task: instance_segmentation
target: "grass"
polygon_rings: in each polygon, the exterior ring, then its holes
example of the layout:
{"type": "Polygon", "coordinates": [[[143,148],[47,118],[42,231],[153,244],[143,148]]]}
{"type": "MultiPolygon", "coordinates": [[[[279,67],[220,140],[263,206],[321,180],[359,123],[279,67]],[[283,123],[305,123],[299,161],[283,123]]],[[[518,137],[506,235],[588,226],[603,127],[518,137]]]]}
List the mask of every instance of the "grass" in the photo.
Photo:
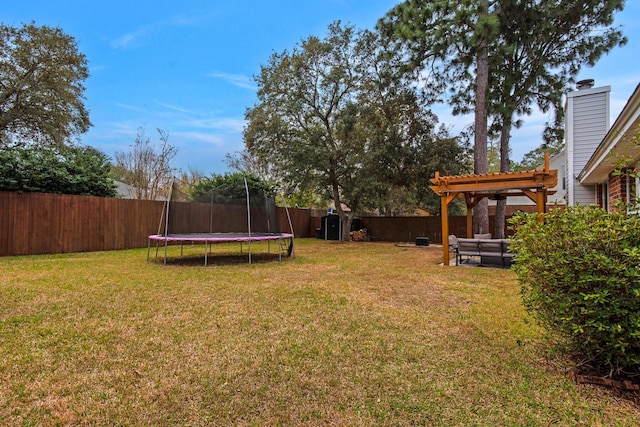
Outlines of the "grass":
{"type": "MultiPolygon", "coordinates": [[[[488,268],[442,267],[440,247],[408,248],[386,243],[339,243],[298,239],[295,258],[279,262],[201,265],[202,258],[192,263],[147,263],[145,250],[42,256],[0,258],[0,425],[171,425],[268,426],[282,425],[391,426],[414,425],[445,426],[511,426],[637,425],[640,406],[605,389],[576,384],[567,376],[563,364],[550,358],[542,331],[529,321],[520,303],[517,279],[512,271],[488,268]]],[[[189,248],[202,257],[202,247],[189,248]]]]}

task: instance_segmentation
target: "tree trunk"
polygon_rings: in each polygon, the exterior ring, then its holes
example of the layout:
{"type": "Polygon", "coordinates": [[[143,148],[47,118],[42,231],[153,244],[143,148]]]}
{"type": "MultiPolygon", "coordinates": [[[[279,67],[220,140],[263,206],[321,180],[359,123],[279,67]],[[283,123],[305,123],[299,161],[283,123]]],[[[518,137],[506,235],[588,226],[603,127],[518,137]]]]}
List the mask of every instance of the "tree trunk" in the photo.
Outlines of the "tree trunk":
{"type": "MultiPolygon", "coordinates": [[[[488,173],[487,140],[487,121],[488,109],[487,105],[488,87],[489,68],[488,63],[488,53],[486,36],[481,36],[479,43],[479,50],[477,56],[475,90],[476,94],[475,107],[475,118],[474,122],[475,126],[474,139],[474,174],[484,174],[488,173]]],[[[488,202],[485,198],[478,203],[474,209],[474,233],[489,233],[488,202]]],[[[481,6],[484,14],[488,13],[488,0],[481,0],[481,6]]]]}
{"type": "Polygon", "coordinates": [[[353,222],[353,213],[346,213],[345,211],[344,215],[344,219],[345,220],[341,221],[342,227],[342,241],[350,241],[351,239],[350,234],[351,226],[353,222]]]}
{"type": "Polygon", "coordinates": [[[329,178],[331,183],[332,189],[332,195],[335,208],[340,220],[341,228],[342,228],[341,239],[343,241],[350,241],[350,229],[352,221],[352,215],[347,213],[342,209],[342,205],[340,201],[340,192],[337,178],[334,170],[330,168],[329,174],[329,178]]]}
{"type": "MultiPolygon", "coordinates": [[[[510,133],[512,125],[511,118],[512,114],[508,113],[504,113],[502,121],[502,125],[500,139],[500,172],[510,172],[509,144],[510,138],[510,133]]],[[[494,230],[494,238],[505,238],[506,211],[507,201],[506,199],[504,200],[498,200],[496,208],[494,230]]]]}

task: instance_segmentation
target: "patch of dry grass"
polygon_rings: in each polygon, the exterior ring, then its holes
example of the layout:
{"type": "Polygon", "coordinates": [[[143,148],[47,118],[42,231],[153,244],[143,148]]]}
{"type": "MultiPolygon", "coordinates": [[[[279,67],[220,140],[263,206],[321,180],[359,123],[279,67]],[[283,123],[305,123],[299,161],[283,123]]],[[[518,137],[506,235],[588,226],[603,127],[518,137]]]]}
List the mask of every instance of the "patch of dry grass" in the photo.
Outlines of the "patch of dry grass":
{"type": "Polygon", "coordinates": [[[574,384],[560,369],[547,363],[540,329],[529,323],[520,303],[515,274],[501,269],[442,267],[439,247],[405,248],[385,243],[339,243],[299,239],[295,258],[281,262],[203,266],[198,263],[146,263],[146,250],[0,259],[0,421],[6,425],[350,425],[443,425],[636,425],[639,412],[636,405],[600,388],[574,384]]]}

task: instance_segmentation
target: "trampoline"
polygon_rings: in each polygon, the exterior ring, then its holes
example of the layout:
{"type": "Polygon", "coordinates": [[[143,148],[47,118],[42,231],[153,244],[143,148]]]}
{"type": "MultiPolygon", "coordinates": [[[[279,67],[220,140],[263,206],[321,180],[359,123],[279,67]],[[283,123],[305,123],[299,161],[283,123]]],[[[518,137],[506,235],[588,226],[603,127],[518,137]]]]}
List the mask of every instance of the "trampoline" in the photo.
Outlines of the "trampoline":
{"type": "Polygon", "coordinates": [[[294,234],[288,209],[284,208],[291,233],[281,233],[278,228],[278,217],[274,194],[265,194],[263,190],[249,189],[246,176],[241,184],[244,195],[240,196],[237,186],[232,189],[216,188],[195,196],[181,192],[179,186],[172,184],[169,195],[163,207],[157,234],[148,236],[148,247],[147,262],[151,257],[151,247],[154,242],[156,249],[155,259],[158,260],[160,245],[164,246],[163,264],[167,264],[168,249],[170,245],[180,245],[180,256],[182,257],[185,244],[204,244],[204,266],[208,265],[212,245],[236,242],[240,244],[240,252],[244,257],[243,244],[247,245],[248,262],[252,263],[252,242],[267,242],[268,253],[271,253],[271,242],[276,242],[278,260],[282,261],[282,256],[291,257],[294,246],[294,234]]]}
{"type": "Polygon", "coordinates": [[[256,233],[252,234],[246,233],[193,233],[189,234],[149,235],[147,260],[150,260],[151,242],[156,241],[156,259],[157,261],[160,243],[164,241],[164,264],[166,264],[167,254],[167,248],[169,243],[179,243],[181,247],[181,257],[183,253],[183,246],[185,243],[200,244],[204,244],[204,265],[208,266],[208,258],[210,250],[210,245],[215,244],[236,242],[240,243],[242,252],[242,244],[246,242],[249,246],[248,257],[251,258],[251,250],[250,245],[252,241],[278,241],[278,257],[281,262],[283,253],[288,257],[292,255],[294,235],[289,233],[256,233]]]}

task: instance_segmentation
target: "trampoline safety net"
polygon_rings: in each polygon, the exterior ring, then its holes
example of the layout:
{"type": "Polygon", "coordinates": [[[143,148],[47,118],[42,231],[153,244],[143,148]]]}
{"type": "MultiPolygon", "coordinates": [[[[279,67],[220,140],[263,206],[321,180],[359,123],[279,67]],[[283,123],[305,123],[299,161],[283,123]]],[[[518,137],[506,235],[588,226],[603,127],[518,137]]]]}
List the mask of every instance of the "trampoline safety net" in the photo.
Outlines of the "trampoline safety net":
{"type": "Polygon", "coordinates": [[[266,193],[263,189],[250,186],[243,182],[236,182],[225,186],[208,189],[199,189],[192,194],[187,194],[181,190],[179,181],[175,181],[171,187],[168,201],[165,206],[159,227],[159,235],[228,233],[273,234],[280,234],[275,201],[275,194],[266,193]]]}
{"type": "Polygon", "coordinates": [[[290,233],[280,233],[274,193],[264,189],[262,185],[249,185],[245,176],[242,181],[237,180],[218,185],[198,186],[190,193],[182,191],[179,180],[172,183],[168,198],[164,205],[158,229],[158,234],[149,236],[147,259],[150,260],[151,242],[155,242],[157,260],[160,242],[164,245],[164,262],[166,266],[168,245],[179,243],[181,256],[184,242],[205,243],[204,264],[207,265],[212,243],[241,242],[247,242],[248,262],[252,262],[251,241],[267,241],[267,249],[270,250],[269,241],[276,241],[278,259],[281,260],[283,254],[288,257],[292,255],[294,235],[288,211],[287,216],[290,233]]]}

